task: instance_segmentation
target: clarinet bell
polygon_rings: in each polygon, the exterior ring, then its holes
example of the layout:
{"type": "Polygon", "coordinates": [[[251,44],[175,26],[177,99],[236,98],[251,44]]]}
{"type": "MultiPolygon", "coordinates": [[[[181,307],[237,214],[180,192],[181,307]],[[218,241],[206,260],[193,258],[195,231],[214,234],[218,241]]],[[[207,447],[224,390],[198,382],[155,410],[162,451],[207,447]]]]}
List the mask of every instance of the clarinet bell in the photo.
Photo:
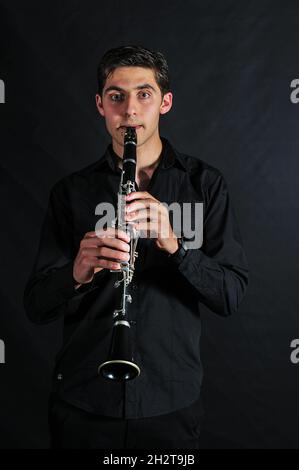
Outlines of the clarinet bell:
{"type": "Polygon", "coordinates": [[[104,377],[102,378],[111,379],[117,381],[131,380],[140,375],[140,369],[133,359],[132,346],[132,340],[131,336],[130,325],[128,321],[122,320],[124,321],[117,321],[113,326],[111,346],[107,361],[101,364],[98,368],[98,373],[104,377]]]}

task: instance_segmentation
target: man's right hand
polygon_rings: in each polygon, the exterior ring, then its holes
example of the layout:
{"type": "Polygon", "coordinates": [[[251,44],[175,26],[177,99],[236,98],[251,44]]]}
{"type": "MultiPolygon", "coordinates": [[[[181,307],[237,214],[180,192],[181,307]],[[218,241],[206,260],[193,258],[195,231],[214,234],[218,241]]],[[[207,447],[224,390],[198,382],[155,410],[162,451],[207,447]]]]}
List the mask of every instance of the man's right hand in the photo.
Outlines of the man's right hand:
{"type": "Polygon", "coordinates": [[[96,272],[106,269],[117,270],[121,268],[120,261],[128,261],[130,248],[129,242],[130,238],[125,232],[115,228],[109,227],[109,228],[97,231],[87,232],[81,241],[79,250],[74,262],[73,271],[73,278],[79,285],[76,286],[77,289],[81,284],[85,284],[91,282],[96,272]]]}

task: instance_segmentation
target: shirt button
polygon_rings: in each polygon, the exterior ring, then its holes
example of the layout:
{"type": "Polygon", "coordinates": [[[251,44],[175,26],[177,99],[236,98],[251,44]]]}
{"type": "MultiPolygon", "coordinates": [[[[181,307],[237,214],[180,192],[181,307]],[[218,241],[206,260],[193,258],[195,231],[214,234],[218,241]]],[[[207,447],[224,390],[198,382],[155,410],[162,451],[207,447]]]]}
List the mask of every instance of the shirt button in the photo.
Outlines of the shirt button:
{"type": "Polygon", "coordinates": [[[61,373],[57,375],[57,380],[62,380],[63,379],[63,375],[61,373]]]}

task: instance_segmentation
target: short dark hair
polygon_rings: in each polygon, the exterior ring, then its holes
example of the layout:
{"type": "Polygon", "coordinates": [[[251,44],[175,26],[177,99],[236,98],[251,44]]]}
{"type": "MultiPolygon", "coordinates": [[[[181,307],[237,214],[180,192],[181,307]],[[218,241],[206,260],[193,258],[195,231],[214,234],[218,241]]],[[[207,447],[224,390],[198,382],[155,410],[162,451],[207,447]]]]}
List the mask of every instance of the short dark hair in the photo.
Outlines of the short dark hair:
{"type": "Polygon", "coordinates": [[[153,69],[156,81],[163,97],[165,93],[170,92],[170,87],[169,70],[167,62],[164,56],[161,52],[153,51],[140,46],[131,45],[127,45],[108,50],[103,56],[99,64],[97,71],[98,89],[98,93],[102,96],[103,89],[107,78],[116,68],[123,66],[136,66],[153,69]]]}

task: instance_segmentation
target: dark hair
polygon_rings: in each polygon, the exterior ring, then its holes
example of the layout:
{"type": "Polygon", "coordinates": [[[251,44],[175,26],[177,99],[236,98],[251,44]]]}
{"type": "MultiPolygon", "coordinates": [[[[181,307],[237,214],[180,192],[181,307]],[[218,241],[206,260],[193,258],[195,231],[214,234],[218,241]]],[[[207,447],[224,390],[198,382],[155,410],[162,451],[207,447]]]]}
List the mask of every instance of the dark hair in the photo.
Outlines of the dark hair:
{"type": "Polygon", "coordinates": [[[97,70],[98,88],[98,92],[101,96],[103,91],[107,77],[117,68],[123,66],[136,66],[153,69],[156,81],[161,91],[162,96],[170,90],[170,84],[168,64],[164,56],[161,52],[155,52],[140,46],[128,45],[107,50],[100,62],[97,70]]]}

